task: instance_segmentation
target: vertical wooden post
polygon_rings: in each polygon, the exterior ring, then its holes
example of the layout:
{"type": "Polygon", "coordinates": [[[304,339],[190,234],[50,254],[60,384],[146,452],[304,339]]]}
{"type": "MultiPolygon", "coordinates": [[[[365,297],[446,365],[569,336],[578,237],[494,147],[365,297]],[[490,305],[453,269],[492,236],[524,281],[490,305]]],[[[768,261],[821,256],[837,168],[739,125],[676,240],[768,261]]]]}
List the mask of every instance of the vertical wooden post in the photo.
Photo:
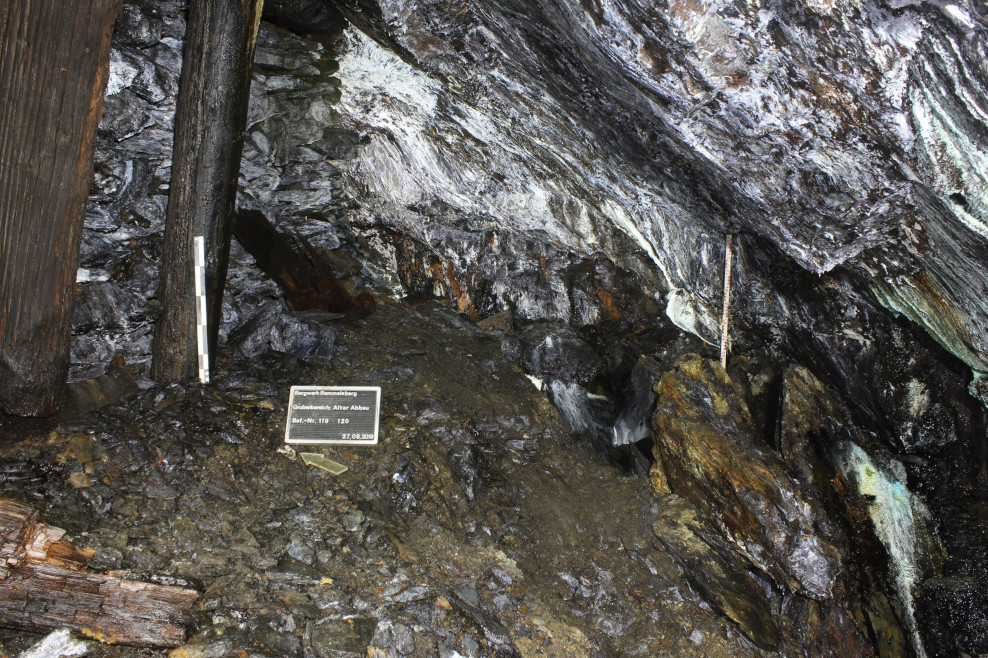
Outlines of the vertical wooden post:
{"type": "Polygon", "coordinates": [[[246,119],[253,51],[262,8],[262,0],[190,0],[183,62],[176,114],[172,172],[158,296],[163,312],[156,325],[152,349],[152,377],[159,381],[175,381],[195,376],[198,370],[193,262],[193,236],[202,235],[205,240],[210,354],[214,356],[229,254],[232,220],[246,119]]]}
{"type": "Polygon", "coordinates": [[[0,406],[9,413],[36,416],[50,415],[56,410],[69,365],[70,329],[79,246],[87,196],[93,174],[93,147],[108,75],[110,35],[121,0],[1,0],[0,5],[0,406]]]}

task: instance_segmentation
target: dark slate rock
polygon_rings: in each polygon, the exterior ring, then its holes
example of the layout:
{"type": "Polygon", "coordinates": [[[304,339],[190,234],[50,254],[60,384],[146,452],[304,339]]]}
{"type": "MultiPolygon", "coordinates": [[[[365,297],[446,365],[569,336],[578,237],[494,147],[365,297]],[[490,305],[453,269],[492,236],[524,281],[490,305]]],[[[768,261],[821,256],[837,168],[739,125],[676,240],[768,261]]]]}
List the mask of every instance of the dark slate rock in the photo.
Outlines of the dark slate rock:
{"type": "Polygon", "coordinates": [[[289,558],[284,558],[277,563],[277,565],[266,570],[267,577],[273,581],[295,585],[312,585],[320,583],[324,575],[316,568],[302,562],[289,558]]]}
{"type": "Polygon", "coordinates": [[[473,621],[490,642],[499,645],[513,646],[510,633],[498,619],[481,608],[478,604],[474,604],[454,593],[449,600],[467,617],[473,621]]]}
{"type": "Polygon", "coordinates": [[[269,47],[256,48],[254,62],[254,66],[259,66],[263,70],[279,70],[283,72],[290,72],[310,65],[317,60],[319,54],[310,52],[295,52],[269,47]]]}
{"type": "Polygon", "coordinates": [[[138,47],[146,47],[154,45],[161,39],[163,27],[160,20],[156,20],[154,16],[144,12],[139,4],[125,3],[121,9],[114,26],[114,35],[120,43],[138,47]]]}
{"type": "Polygon", "coordinates": [[[363,618],[349,618],[345,619],[325,618],[314,622],[311,632],[311,648],[314,654],[322,658],[337,658],[341,653],[364,657],[374,635],[377,624],[375,620],[363,618]]]}
{"type": "Polygon", "coordinates": [[[102,232],[114,232],[120,225],[119,217],[107,209],[99,208],[92,208],[87,210],[84,221],[84,227],[88,230],[102,232]]]}
{"type": "Polygon", "coordinates": [[[415,650],[415,642],[410,628],[406,625],[388,620],[381,620],[377,625],[370,643],[367,648],[367,656],[373,658],[383,658],[387,656],[397,655],[401,656],[412,655],[415,650]]]}
{"type": "Polygon", "coordinates": [[[791,366],[784,372],[778,438],[778,448],[782,457],[803,484],[809,491],[819,493],[833,475],[835,469],[828,458],[832,448],[844,442],[863,439],[846,409],[807,368],[800,366],[791,366]]]}
{"type": "Polygon", "coordinates": [[[123,329],[127,327],[132,308],[136,305],[136,299],[129,290],[115,283],[98,281],[84,285],[73,311],[73,332],[82,333],[98,328],[123,329]]]}
{"type": "Polygon", "coordinates": [[[931,656],[943,656],[964,655],[979,656],[988,654],[988,584],[984,580],[952,577],[927,580],[918,589],[916,595],[916,613],[927,653],[931,656]]]}
{"type": "Polygon", "coordinates": [[[301,639],[295,635],[296,626],[293,616],[273,611],[263,613],[252,619],[248,626],[252,642],[256,647],[268,652],[273,656],[299,656],[302,652],[301,639]]]}
{"type": "Polygon", "coordinates": [[[28,486],[42,482],[44,477],[44,473],[36,462],[22,461],[6,461],[0,464],[0,485],[7,487],[28,486]]]}
{"type": "MultiPolygon", "coordinates": [[[[160,44],[151,49],[151,58],[155,64],[164,74],[161,78],[174,81],[179,78],[181,70],[181,50],[173,45],[167,44],[160,44]]],[[[177,93],[177,89],[168,95],[173,96],[177,93]]]]}
{"type": "Polygon", "coordinates": [[[218,624],[208,626],[177,650],[190,658],[221,658],[233,652],[235,648],[241,648],[247,646],[247,642],[243,632],[233,625],[227,626],[218,624]]]}
{"type": "Polygon", "coordinates": [[[150,110],[143,99],[130,90],[125,89],[119,93],[106,97],[104,101],[104,111],[99,128],[101,132],[118,142],[138,134],[155,123],[150,110]]]}
{"type": "MultiPolygon", "coordinates": [[[[439,199],[453,207],[441,220],[449,227],[465,214],[485,215],[504,230],[537,231],[575,251],[603,253],[620,264],[636,251],[650,255],[654,279],[665,292],[684,291],[697,314],[679,315],[681,326],[704,324],[716,314],[719,282],[710,267],[723,256],[722,233],[735,228],[771,242],[780,256],[817,275],[842,266],[853,271],[858,292],[876,288],[884,306],[917,322],[977,371],[988,371],[988,307],[983,302],[987,279],[982,266],[986,178],[981,156],[988,148],[983,118],[988,79],[984,72],[986,17],[976,5],[948,9],[922,4],[864,3],[852,21],[830,2],[707,4],[688,8],[618,1],[606,11],[527,0],[486,11],[461,10],[436,0],[418,0],[412,12],[399,0],[344,0],[341,5],[370,36],[347,34],[339,75],[353,92],[339,103],[345,120],[373,132],[361,155],[361,178],[348,187],[366,206],[360,214],[372,223],[382,220],[415,235],[425,217],[413,209],[439,199]],[[400,71],[401,86],[365,74],[371,61],[387,62],[381,69],[400,71]],[[483,144],[484,155],[462,146],[465,133],[483,144]],[[618,234],[633,235],[638,247],[626,250],[618,234]],[[505,112],[520,119],[503,124],[505,112]],[[755,59],[772,65],[752,68],[755,59]]],[[[748,270],[751,281],[761,280],[762,271],[748,270]]]]}
{"type": "Polygon", "coordinates": [[[847,586],[838,589],[838,597],[851,610],[856,596],[869,612],[866,619],[879,651],[904,651],[907,644],[920,651],[913,606],[913,591],[920,580],[939,573],[945,556],[923,501],[907,490],[905,471],[899,459],[857,427],[847,406],[802,365],[784,369],[778,437],[781,456],[802,484],[806,498],[827,512],[818,516],[818,526],[845,555],[869,555],[854,571],[846,571],[843,578],[847,586]]]}
{"type": "Polygon", "coordinates": [[[125,396],[135,393],[139,390],[138,384],[129,370],[122,366],[110,367],[108,372],[93,379],[68,384],[64,394],[65,398],[63,405],[58,414],[62,420],[74,420],[94,410],[119,401],[125,396]]]}
{"type": "Polygon", "coordinates": [[[157,64],[151,61],[144,60],[139,63],[139,71],[129,86],[137,96],[152,104],[160,104],[171,96],[172,85],[168,84],[167,72],[162,70],[157,64]]]}
{"type": "Polygon", "coordinates": [[[264,4],[263,17],[278,25],[302,34],[331,34],[339,31],[346,25],[346,21],[335,6],[327,4],[318,0],[270,0],[264,4]]]}
{"type": "Polygon", "coordinates": [[[326,358],[332,356],[337,329],[318,322],[305,321],[288,311],[283,300],[269,300],[246,322],[230,334],[228,344],[245,356],[254,357],[269,351],[282,352],[302,358],[308,358],[316,356],[326,358]]]}
{"type": "Polygon", "coordinates": [[[355,130],[331,126],[324,129],[317,147],[320,152],[331,160],[341,160],[348,159],[354,155],[361,140],[361,135],[355,130]]]}
{"type": "Polygon", "coordinates": [[[523,347],[522,359],[527,371],[544,380],[557,380],[582,384],[589,382],[601,370],[600,358],[590,344],[575,330],[565,325],[558,325],[547,323],[535,323],[521,332],[523,347]]]}

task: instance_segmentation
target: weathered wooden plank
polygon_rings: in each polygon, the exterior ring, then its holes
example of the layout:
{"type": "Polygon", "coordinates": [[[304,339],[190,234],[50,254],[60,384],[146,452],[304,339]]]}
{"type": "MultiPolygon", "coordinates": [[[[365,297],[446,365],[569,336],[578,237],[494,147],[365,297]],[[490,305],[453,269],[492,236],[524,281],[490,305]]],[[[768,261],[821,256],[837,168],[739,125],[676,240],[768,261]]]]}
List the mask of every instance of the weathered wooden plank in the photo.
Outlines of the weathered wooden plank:
{"type": "Polygon", "coordinates": [[[297,253],[282,234],[273,226],[261,212],[254,210],[244,210],[237,213],[233,225],[234,234],[238,241],[254,258],[259,268],[279,285],[291,307],[296,310],[318,309],[336,312],[346,312],[353,309],[370,310],[376,306],[373,297],[366,292],[354,297],[339,283],[328,269],[316,265],[303,253],[297,253]]]}
{"type": "Polygon", "coordinates": [[[90,573],[86,568],[93,551],[76,547],[62,539],[64,531],[39,522],[37,514],[30,506],[0,498],[0,625],[31,631],[44,632],[66,627],[103,642],[152,647],[178,646],[185,641],[186,627],[192,622],[192,606],[199,594],[194,590],[125,579],[112,574],[90,573]]]}
{"type": "Polygon", "coordinates": [[[214,356],[229,253],[232,217],[245,127],[253,51],[263,0],[190,0],[184,56],[176,111],[172,174],[160,273],[159,298],[164,312],[156,324],[152,350],[152,377],[159,381],[173,381],[194,376],[197,370],[192,244],[194,236],[203,235],[205,241],[210,355],[214,356]]]}
{"type": "Polygon", "coordinates": [[[0,1],[0,227],[0,407],[12,414],[44,416],[55,412],[69,364],[70,329],[79,246],[86,199],[93,175],[92,154],[107,79],[110,34],[122,0],[49,0],[45,3],[27,0],[0,1]]]}
{"type": "Polygon", "coordinates": [[[192,621],[192,605],[198,595],[195,591],[169,586],[121,581],[105,575],[67,570],[43,564],[26,563],[14,569],[0,585],[0,625],[37,632],[45,632],[66,627],[103,642],[148,647],[176,647],[185,641],[187,627],[192,621]]]}

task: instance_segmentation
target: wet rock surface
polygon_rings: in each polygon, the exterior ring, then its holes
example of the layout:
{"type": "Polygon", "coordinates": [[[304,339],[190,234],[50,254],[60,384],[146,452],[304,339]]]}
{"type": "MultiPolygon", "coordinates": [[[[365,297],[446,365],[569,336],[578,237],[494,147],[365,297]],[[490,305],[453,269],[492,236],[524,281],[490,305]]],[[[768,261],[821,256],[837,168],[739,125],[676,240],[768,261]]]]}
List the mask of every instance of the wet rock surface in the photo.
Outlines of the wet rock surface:
{"type": "MultiPolygon", "coordinates": [[[[51,523],[66,528],[74,542],[96,550],[93,567],[169,575],[196,584],[202,594],[189,642],[172,656],[220,656],[242,651],[254,656],[722,655],[761,655],[760,651],[695,593],[666,553],[655,548],[650,522],[658,513],[643,481],[625,475],[587,445],[574,443],[570,429],[550,402],[502,352],[500,336],[433,302],[412,308],[389,301],[367,318],[342,324],[331,357],[303,360],[273,349],[245,360],[231,350],[216,370],[213,385],[148,386],[81,419],[46,430],[6,433],[0,460],[6,493],[37,506],[51,523]],[[321,452],[350,468],[339,477],[308,467],[283,446],[288,387],[293,384],[382,385],[381,445],[325,448],[321,452]]],[[[16,652],[39,638],[0,630],[3,651],[16,652]]],[[[89,656],[159,656],[150,651],[95,645],[89,656]]]]}
{"type": "MultiPolygon", "coordinates": [[[[856,555],[858,560],[845,562],[840,595],[842,605],[852,611],[860,627],[867,629],[878,655],[902,655],[911,642],[913,649],[923,644],[916,639],[912,608],[912,594],[916,581],[905,583],[890,578],[889,573],[931,573],[940,549],[920,501],[914,514],[907,497],[905,509],[892,510],[875,504],[877,498],[853,469],[847,468],[849,454],[867,455],[860,446],[869,445],[871,454],[890,455],[869,442],[869,438],[854,424],[847,407],[805,368],[791,365],[781,375],[781,401],[776,438],[780,455],[803,488],[804,498],[819,510],[820,518],[829,538],[842,555],[856,555]],[[902,526],[900,537],[884,531],[892,525],[902,526]]],[[[864,472],[877,475],[879,467],[872,464],[864,472]]]]}
{"type": "MultiPolygon", "coordinates": [[[[737,230],[732,353],[729,393],[717,377],[706,384],[730,402],[723,416],[704,398],[687,415],[708,436],[744,437],[737,461],[768,473],[766,490],[737,489],[715,471],[688,488],[704,514],[745,493],[736,510],[761,507],[776,539],[810,524],[840,555],[841,572],[826,602],[783,591],[826,591],[830,576],[804,583],[788,571],[789,545],[764,541],[781,588],[757,569],[786,655],[864,655],[863,634],[880,655],[901,656],[924,637],[929,655],[982,651],[988,532],[988,387],[970,371],[984,368],[983,241],[983,134],[971,113],[983,105],[983,13],[969,5],[718,4],[576,9],[526,1],[493,5],[342,3],[353,24],[306,2],[276,2],[259,32],[238,204],[259,210],[331,267],[348,288],[407,300],[359,323],[292,311],[235,241],[220,332],[227,360],[217,385],[161,388],[145,379],[171,159],[172,127],[184,28],[181,2],[127,2],[118,21],[79,270],[72,375],[78,395],[59,425],[0,418],[0,432],[19,443],[4,449],[0,480],[91,541],[104,567],[198,577],[208,595],[186,655],[436,655],[757,655],[763,653],[722,612],[728,605],[678,570],[689,561],[652,533],[653,522],[685,512],[650,496],[623,471],[648,472],[655,384],[684,353],[714,356],[725,230],[737,230]],[[337,448],[324,452],[351,469],[339,478],[311,470],[278,449],[289,384],[341,382],[390,385],[385,427],[394,439],[367,456],[337,448]],[[929,335],[889,315],[889,309],[919,323],[929,335]],[[540,393],[509,362],[517,363],[544,388],[540,393]],[[465,315],[437,310],[432,298],[465,315]]],[[[653,492],[688,491],[659,464],[653,468],[653,492]]],[[[703,545],[741,544],[733,530],[703,545]]]]}
{"type": "MultiPolygon", "coordinates": [[[[761,646],[803,647],[807,655],[866,655],[895,656],[924,651],[924,641],[914,615],[915,599],[921,580],[938,576],[943,556],[924,501],[908,493],[901,464],[856,426],[842,403],[802,366],[791,366],[779,372],[763,359],[739,357],[732,362],[730,377],[714,362],[689,354],[678,360],[655,384],[657,399],[654,419],[656,463],[652,472],[652,488],[662,501],[673,501],[654,531],[667,550],[683,564],[701,592],[761,646]],[[778,543],[785,537],[782,521],[812,528],[830,577],[825,596],[818,596],[778,573],[778,565],[765,565],[765,554],[799,558],[798,552],[778,543]],[[773,378],[780,379],[781,407],[775,411],[774,432],[756,432],[745,400],[757,401],[773,378]],[[761,585],[754,593],[742,585],[752,579],[761,585]],[[757,620],[771,611],[773,628],[757,620]],[[695,507],[668,492],[672,490],[693,502],[695,507]],[[677,531],[670,519],[677,519],[683,526],[677,531]],[[785,497],[783,506],[772,502],[785,497]]],[[[800,530],[800,540],[815,540],[806,530],[800,530]]],[[[940,631],[950,635],[940,619],[940,631]]]]}
{"type": "Polygon", "coordinates": [[[962,578],[949,579],[931,579],[923,583],[917,594],[917,615],[919,625],[925,630],[926,648],[930,655],[944,656],[957,654],[982,655],[988,652],[988,627],[983,612],[988,606],[988,590],[984,583],[962,578]]]}
{"type": "Polygon", "coordinates": [[[674,558],[683,565],[684,570],[702,595],[742,628],[745,634],[763,649],[772,650],[778,646],[780,639],[779,630],[773,618],[771,604],[760,584],[748,573],[752,567],[720,537],[720,533],[693,507],[683,499],[670,495],[662,499],[662,512],[652,531],[674,558]]]}
{"type": "MultiPolygon", "coordinates": [[[[856,566],[865,592],[877,590],[879,581],[891,582],[889,596],[900,626],[932,643],[931,655],[944,655],[940,647],[954,641],[964,645],[963,633],[944,617],[937,617],[943,624],[934,631],[929,601],[942,595],[944,608],[951,609],[950,590],[965,591],[967,604],[959,603],[957,618],[963,617],[961,610],[972,610],[979,584],[985,578],[983,545],[988,522],[982,496],[986,480],[980,457],[947,475],[926,460],[948,463],[960,451],[978,455],[984,430],[969,433],[960,422],[951,442],[936,450],[895,454],[854,423],[849,408],[806,369],[792,366],[785,371],[779,429],[780,448],[784,458],[834,519],[844,518],[845,536],[859,545],[866,556],[886,556],[887,569],[871,560],[860,560],[856,566]],[[937,583],[950,582],[949,588],[937,583]]],[[[885,606],[874,602],[869,613],[876,624],[887,629],[895,625],[890,616],[880,611],[885,606]]],[[[976,628],[975,616],[984,617],[985,608],[969,617],[976,628]]]]}
{"type": "MultiPolygon", "coordinates": [[[[599,252],[631,271],[636,257],[644,255],[649,278],[683,328],[703,332],[716,312],[719,288],[709,269],[723,257],[723,232],[738,231],[770,242],[784,259],[817,274],[839,269],[852,276],[855,289],[916,322],[976,371],[987,369],[984,302],[985,198],[986,19],[983,7],[973,4],[867,2],[852,6],[835,2],[749,3],[616,2],[586,5],[520,0],[496,6],[417,1],[412,12],[403,1],[340,2],[343,12],[360,31],[349,30],[340,68],[343,121],[369,136],[348,171],[347,189],[366,206],[360,216],[410,235],[434,235],[463,221],[489,221],[513,232],[544,232],[548,239],[580,252],[599,252]],[[629,238],[637,248],[634,257],[624,245],[629,238]]],[[[751,285],[765,285],[764,272],[749,272],[751,285]]]]}
{"type": "MultiPolygon", "coordinates": [[[[95,180],[90,194],[77,279],[79,291],[73,323],[72,380],[82,380],[102,375],[116,354],[132,365],[148,363],[153,322],[157,315],[157,269],[169,189],[174,116],[185,28],[182,2],[128,2],[116,23],[104,115],[98,133],[95,180]]],[[[337,192],[339,173],[328,160],[346,151],[341,145],[354,136],[333,128],[334,105],[339,99],[339,81],[332,76],[336,61],[328,55],[329,35],[302,38],[264,22],[258,38],[240,184],[243,191],[239,204],[281,219],[286,229],[318,250],[340,246],[332,222],[346,202],[337,192]]],[[[273,296],[277,286],[252,272],[253,259],[234,242],[220,334],[223,339],[253,316],[259,303],[273,296]]]]}
{"type": "Polygon", "coordinates": [[[819,521],[804,503],[800,485],[790,478],[781,460],[757,436],[747,405],[720,364],[690,354],[679,359],[656,385],[657,405],[653,419],[656,465],[663,469],[673,492],[680,493],[707,513],[754,565],[791,590],[822,601],[830,597],[840,565],[836,552],[819,532],[819,521]]]}

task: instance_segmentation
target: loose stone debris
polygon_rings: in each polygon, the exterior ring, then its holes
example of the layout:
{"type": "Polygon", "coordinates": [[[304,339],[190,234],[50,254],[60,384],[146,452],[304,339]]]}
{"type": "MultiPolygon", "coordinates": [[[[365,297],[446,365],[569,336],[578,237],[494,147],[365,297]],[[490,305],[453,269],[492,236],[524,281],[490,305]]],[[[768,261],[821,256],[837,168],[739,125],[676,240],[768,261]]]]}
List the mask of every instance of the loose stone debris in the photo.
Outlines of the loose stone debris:
{"type": "MultiPolygon", "coordinates": [[[[197,584],[201,592],[187,643],[169,656],[222,656],[240,651],[253,656],[529,656],[660,655],[755,656],[763,653],[693,589],[650,530],[660,511],[643,480],[626,474],[587,443],[574,443],[571,430],[544,392],[538,391],[502,351],[502,333],[478,328],[448,308],[432,302],[413,308],[389,301],[370,317],[341,324],[332,359],[303,359],[271,351],[249,360],[220,361],[213,385],[149,386],[80,420],[43,432],[8,436],[0,453],[4,490],[37,507],[79,545],[94,550],[91,567],[163,574],[197,584]],[[292,384],[382,385],[381,444],[374,447],[329,446],[320,452],[349,469],[338,476],[319,471],[282,452],[288,392],[292,384]]],[[[37,642],[37,635],[0,630],[0,650],[13,654],[37,642]]],[[[166,653],[97,644],[91,656],[152,656],[166,653]]]]}
{"type": "Polygon", "coordinates": [[[61,629],[51,633],[31,648],[20,654],[17,658],[66,658],[85,655],[89,649],[88,643],[74,639],[68,629],[61,629]]]}
{"type": "MultiPolygon", "coordinates": [[[[803,366],[781,367],[765,357],[734,357],[728,370],[674,338],[634,366],[624,412],[592,410],[596,428],[576,425],[564,398],[529,381],[535,375],[565,386],[588,386],[602,366],[594,345],[570,329],[535,323],[513,331],[483,326],[437,301],[384,301],[367,317],[319,319],[335,337],[329,350],[304,358],[267,346],[250,357],[230,345],[212,383],[161,386],[136,377],[133,391],[83,417],[38,427],[10,424],[0,457],[4,490],[37,508],[92,554],[91,568],[157,575],[194,586],[200,594],[186,643],[168,656],[540,656],[673,655],[677,656],[904,655],[919,625],[978,618],[977,569],[942,571],[942,550],[913,502],[910,531],[900,539],[887,533],[890,510],[867,492],[897,486],[896,461],[856,426],[844,404],[803,366]],[[381,443],[376,446],[327,446],[301,457],[283,441],[291,385],[381,386],[381,443]],[[896,588],[894,577],[906,551],[921,589],[896,588]],[[643,468],[621,451],[650,442],[655,462],[643,468]],[[605,437],[623,445],[602,452],[599,432],[609,417],[614,427],[605,437]],[[307,466],[313,460],[339,464],[336,474],[307,466]],[[863,445],[874,460],[858,467],[863,445]],[[851,560],[862,547],[876,557],[851,560]]],[[[28,633],[0,630],[0,650],[15,654],[38,640],[28,633]]],[[[89,649],[94,656],[153,656],[164,652],[100,644],[89,649]]],[[[976,647],[984,635],[975,623],[956,635],[976,647]]]]}

